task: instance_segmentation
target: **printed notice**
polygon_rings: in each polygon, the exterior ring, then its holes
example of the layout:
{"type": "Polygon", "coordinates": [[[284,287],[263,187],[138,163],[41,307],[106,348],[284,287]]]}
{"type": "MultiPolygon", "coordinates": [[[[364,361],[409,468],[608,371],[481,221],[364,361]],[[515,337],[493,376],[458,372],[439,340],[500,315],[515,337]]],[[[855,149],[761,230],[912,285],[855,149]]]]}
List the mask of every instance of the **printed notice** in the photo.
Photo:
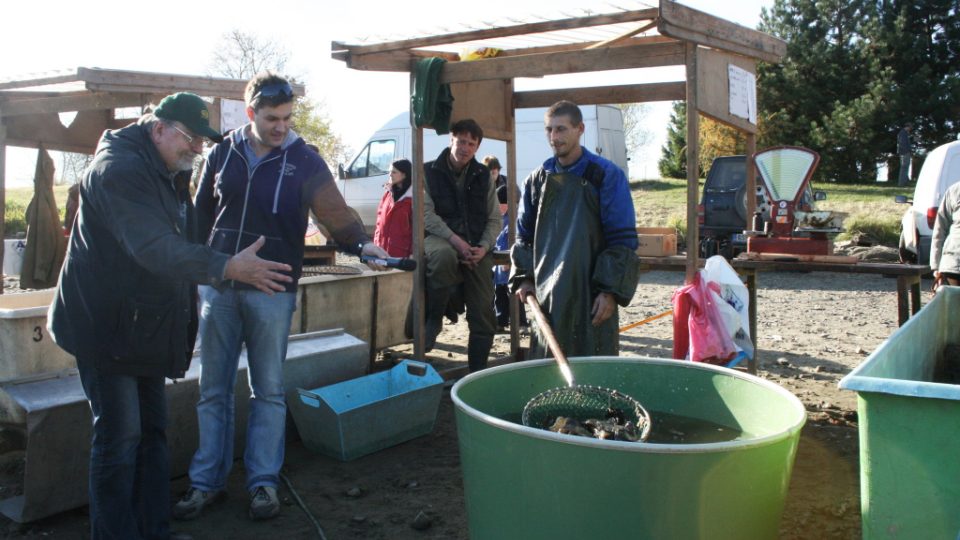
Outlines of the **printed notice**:
{"type": "Polygon", "coordinates": [[[221,132],[235,129],[249,122],[246,116],[246,109],[245,102],[239,100],[221,99],[221,132]]]}
{"type": "Polygon", "coordinates": [[[729,114],[746,119],[753,124],[757,124],[756,111],[756,78],[754,74],[739,67],[728,63],[729,94],[729,114]]]}

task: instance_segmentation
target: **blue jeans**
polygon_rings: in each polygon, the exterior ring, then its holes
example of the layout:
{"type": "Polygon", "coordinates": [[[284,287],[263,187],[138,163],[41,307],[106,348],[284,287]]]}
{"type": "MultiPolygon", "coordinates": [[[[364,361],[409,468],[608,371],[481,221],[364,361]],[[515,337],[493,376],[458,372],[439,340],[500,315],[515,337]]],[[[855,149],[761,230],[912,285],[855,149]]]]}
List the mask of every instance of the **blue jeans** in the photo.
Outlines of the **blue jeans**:
{"type": "Polygon", "coordinates": [[[296,302],[296,293],[276,293],[272,296],[256,290],[239,290],[228,288],[221,291],[209,286],[200,286],[199,290],[201,307],[200,331],[201,345],[200,397],[197,407],[199,431],[199,447],[192,460],[189,471],[192,486],[203,491],[224,490],[233,461],[235,430],[235,390],[241,344],[247,345],[248,381],[251,392],[244,459],[247,490],[252,491],[261,486],[277,487],[284,454],[286,405],[284,399],[282,364],[285,358],[291,318],[296,302]]]}
{"type": "Polygon", "coordinates": [[[132,539],[165,540],[169,537],[169,457],[165,432],[167,419],[164,377],[139,377],[107,373],[97,369],[95,359],[78,357],[77,362],[81,382],[93,415],[93,426],[89,478],[89,511],[92,540],[128,540],[132,539]]]}

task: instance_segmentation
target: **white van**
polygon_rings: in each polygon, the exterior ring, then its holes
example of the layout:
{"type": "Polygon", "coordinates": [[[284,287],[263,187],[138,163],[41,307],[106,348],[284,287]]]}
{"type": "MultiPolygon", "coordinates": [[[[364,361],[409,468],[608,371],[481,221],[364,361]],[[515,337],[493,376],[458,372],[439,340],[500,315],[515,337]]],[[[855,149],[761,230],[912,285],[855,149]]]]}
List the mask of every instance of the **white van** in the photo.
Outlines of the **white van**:
{"type": "Polygon", "coordinates": [[[912,201],[903,196],[896,196],[897,203],[913,203],[903,216],[899,247],[900,261],[926,265],[929,261],[933,226],[941,200],[946,190],[955,183],[960,182],[960,141],[954,141],[937,147],[928,154],[919,173],[917,183],[912,201]]]}
{"type": "MultiPolygon", "coordinates": [[[[409,112],[399,114],[376,131],[348,166],[339,168],[337,184],[348,205],[355,209],[369,231],[375,226],[377,206],[383,194],[391,162],[401,158],[412,159],[412,134],[409,122],[409,112]]],[[[518,185],[551,154],[544,131],[543,118],[546,108],[516,110],[517,154],[517,176],[507,170],[505,142],[485,137],[477,153],[478,161],[488,155],[495,155],[504,167],[501,173],[516,180],[518,185]]],[[[584,117],[585,131],[581,144],[590,150],[611,160],[627,173],[628,169],[622,114],[618,107],[610,105],[580,106],[584,117]]],[[[438,135],[431,129],[424,129],[424,161],[432,161],[450,142],[450,135],[438,135]]]]}

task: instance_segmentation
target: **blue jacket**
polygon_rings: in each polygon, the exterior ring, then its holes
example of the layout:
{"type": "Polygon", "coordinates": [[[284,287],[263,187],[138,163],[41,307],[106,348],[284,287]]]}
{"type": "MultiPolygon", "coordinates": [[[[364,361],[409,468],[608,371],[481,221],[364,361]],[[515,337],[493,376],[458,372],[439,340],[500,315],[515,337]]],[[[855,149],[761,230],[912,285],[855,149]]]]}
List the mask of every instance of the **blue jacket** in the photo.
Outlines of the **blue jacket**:
{"type": "MultiPolygon", "coordinates": [[[[251,169],[242,145],[247,145],[243,134],[251,129],[249,124],[234,131],[212,150],[207,157],[195,198],[201,232],[209,245],[218,251],[232,255],[244,249],[262,235],[267,240],[257,255],[262,258],[288,264],[293,268],[291,283],[286,284],[287,292],[295,291],[301,274],[304,250],[304,239],[310,208],[320,208],[318,218],[342,248],[353,253],[359,253],[360,246],[368,240],[359,221],[351,214],[335,184],[326,162],[291,130],[281,146],[273,149],[251,169]]],[[[253,288],[247,284],[233,283],[235,288],[253,288]]]]}
{"type": "MultiPolygon", "coordinates": [[[[566,172],[583,177],[589,163],[599,165],[605,174],[598,192],[600,203],[600,217],[607,247],[622,245],[635,251],[638,246],[638,238],[636,232],[636,218],[628,181],[624,172],[612,162],[590,152],[582,147],[583,156],[566,172]]],[[[537,208],[531,188],[531,181],[526,181],[518,213],[517,234],[519,242],[532,243],[537,214],[537,208]]],[[[542,164],[543,173],[550,174],[557,171],[557,161],[555,157],[551,157],[542,164]]],[[[539,171],[534,171],[530,177],[537,175],[539,171]]]]}

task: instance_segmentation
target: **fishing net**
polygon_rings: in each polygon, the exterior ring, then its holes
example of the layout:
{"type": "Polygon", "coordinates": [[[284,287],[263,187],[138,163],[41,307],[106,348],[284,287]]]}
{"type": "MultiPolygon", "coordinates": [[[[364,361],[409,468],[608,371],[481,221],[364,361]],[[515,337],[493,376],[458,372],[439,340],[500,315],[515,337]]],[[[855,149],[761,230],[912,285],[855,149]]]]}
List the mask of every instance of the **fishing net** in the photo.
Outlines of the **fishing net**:
{"type": "Polygon", "coordinates": [[[525,426],[564,432],[554,428],[558,423],[558,418],[563,423],[570,420],[580,423],[591,423],[591,425],[602,422],[616,429],[629,424],[639,432],[639,440],[645,440],[650,432],[650,416],[637,400],[616,390],[588,385],[577,386],[557,388],[543,392],[532,398],[525,406],[522,412],[522,422],[525,426]]]}

